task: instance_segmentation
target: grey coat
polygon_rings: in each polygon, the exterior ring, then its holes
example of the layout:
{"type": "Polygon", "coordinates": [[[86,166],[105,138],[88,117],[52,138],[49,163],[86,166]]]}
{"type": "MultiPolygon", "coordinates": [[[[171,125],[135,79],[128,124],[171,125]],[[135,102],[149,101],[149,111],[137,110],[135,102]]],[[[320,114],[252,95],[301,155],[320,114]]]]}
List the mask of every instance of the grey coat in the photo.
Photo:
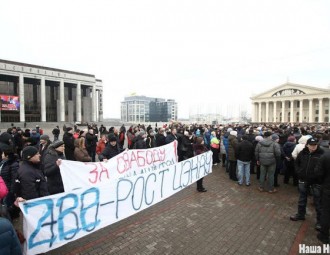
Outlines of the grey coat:
{"type": "Polygon", "coordinates": [[[266,138],[258,143],[255,150],[255,156],[256,160],[260,162],[260,165],[264,165],[267,166],[271,165],[276,164],[276,158],[277,158],[281,156],[281,150],[279,144],[275,142],[269,137],[270,138],[266,138]]]}

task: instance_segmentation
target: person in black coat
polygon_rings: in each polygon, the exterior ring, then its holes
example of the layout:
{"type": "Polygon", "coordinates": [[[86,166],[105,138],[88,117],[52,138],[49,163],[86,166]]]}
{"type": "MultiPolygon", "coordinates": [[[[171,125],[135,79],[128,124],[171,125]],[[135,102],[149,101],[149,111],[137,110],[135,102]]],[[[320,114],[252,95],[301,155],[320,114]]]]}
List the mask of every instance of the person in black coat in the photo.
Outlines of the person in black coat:
{"type": "Polygon", "coordinates": [[[61,160],[65,158],[64,154],[65,146],[63,141],[57,141],[52,144],[49,147],[45,156],[44,161],[44,173],[47,178],[47,182],[49,193],[52,194],[50,195],[64,192],[63,182],[62,179],[59,166],[61,162],[61,160]]]}
{"type": "Polygon", "coordinates": [[[299,153],[297,158],[295,161],[295,169],[298,176],[299,182],[298,186],[299,190],[298,213],[290,217],[291,221],[305,220],[308,192],[312,188],[313,192],[314,203],[317,215],[317,221],[315,226],[316,230],[321,228],[320,224],[321,210],[321,181],[318,175],[315,172],[317,164],[318,165],[320,157],[322,156],[324,152],[318,145],[318,140],[314,138],[307,139],[306,147],[299,153]]]}
{"type": "Polygon", "coordinates": [[[145,130],[144,132],[143,130],[139,132],[135,139],[135,141],[133,149],[147,149],[147,146],[145,140],[146,135],[145,134],[145,130]]]}
{"type": "Polygon", "coordinates": [[[315,174],[323,181],[321,182],[322,188],[322,206],[320,224],[321,228],[320,229],[320,233],[318,233],[317,237],[321,242],[329,244],[330,242],[329,237],[330,215],[330,160],[330,151],[328,151],[323,155],[321,157],[318,166],[316,167],[315,174]]]}
{"type": "MultiPolygon", "coordinates": [[[[204,145],[204,141],[203,137],[197,137],[196,140],[196,144],[193,145],[194,154],[196,155],[196,156],[201,154],[207,151],[207,149],[204,145]]],[[[200,178],[197,182],[197,191],[200,192],[207,192],[203,185],[203,178],[200,178]]]]}
{"type": "Polygon", "coordinates": [[[33,146],[28,146],[23,149],[22,154],[22,162],[17,172],[17,175],[15,183],[15,192],[19,198],[20,197],[26,200],[37,198],[49,195],[46,180],[42,172],[39,168],[40,160],[40,155],[37,148],[33,146]]]}
{"type": "Polygon", "coordinates": [[[89,155],[92,159],[92,162],[95,162],[96,150],[96,146],[98,141],[97,137],[97,133],[94,133],[94,131],[91,127],[85,137],[86,141],[86,149],[89,155]]]}
{"type": "Polygon", "coordinates": [[[242,140],[239,144],[238,142],[235,152],[237,160],[238,176],[238,184],[242,186],[243,182],[244,176],[245,178],[246,186],[250,186],[250,163],[254,156],[254,149],[253,144],[249,141],[248,140],[248,136],[244,134],[241,138],[242,140]]]}
{"type": "Polygon", "coordinates": [[[294,136],[289,136],[288,139],[288,141],[284,144],[282,150],[283,148],[284,160],[285,168],[284,183],[287,184],[289,183],[289,180],[292,175],[293,178],[293,182],[294,186],[297,186],[298,184],[298,178],[295,172],[294,164],[294,160],[292,156],[292,153],[296,145],[296,140],[294,136]]]}
{"type": "Polygon", "coordinates": [[[122,148],[121,150],[119,143],[117,142],[117,138],[112,134],[113,135],[109,135],[109,141],[106,146],[102,153],[99,156],[99,160],[102,161],[106,161],[114,157],[119,154],[124,150],[122,148]]]}
{"type": "Polygon", "coordinates": [[[184,160],[188,159],[194,156],[194,152],[193,147],[194,139],[191,132],[187,131],[184,131],[184,135],[182,139],[182,143],[183,159],[184,160]]]}
{"type": "Polygon", "coordinates": [[[162,146],[166,144],[165,141],[166,138],[164,134],[165,131],[164,128],[159,128],[158,132],[155,136],[156,142],[156,147],[158,147],[162,146]]]}
{"type": "Polygon", "coordinates": [[[70,127],[69,127],[65,130],[68,130],[64,133],[63,137],[63,141],[65,145],[65,156],[67,160],[71,160],[75,161],[74,155],[74,151],[75,147],[74,144],[73,129],[70,127]]]}

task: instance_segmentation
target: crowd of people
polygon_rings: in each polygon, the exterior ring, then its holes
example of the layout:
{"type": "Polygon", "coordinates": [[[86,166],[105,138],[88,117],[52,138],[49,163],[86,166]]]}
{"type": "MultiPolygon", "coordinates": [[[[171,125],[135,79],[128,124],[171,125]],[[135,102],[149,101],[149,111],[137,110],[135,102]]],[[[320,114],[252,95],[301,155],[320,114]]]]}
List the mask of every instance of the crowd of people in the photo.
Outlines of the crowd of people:
{"type": "MultiPolygon", "coordinates": [[[[64,192],[64,189],[59,167],[63,159],[84,162],[106,161],[128,149],[144,149],[162,146],[177,140],[178,161],[182,161],[209,150],[213,152],[213,165],[222,164],[230,179],[234,181],[239,185],[251,186],[251,174],[255,174],[259,183],[258,188],[260,192],[277,193],[279,185],[279,176],[283,174],[283,185],[288,184],[292,178],[292,185],[298,187],[299,193],[297,213],[289,218],[294,221],[305,220],[307,202],[308,196],[313,196],[317,216],[315,228],[319,231],[318,238],[325,243],[329,243],[330,191],[330,158],[329,145],[330,135],[328,126],[315,126],[287,124],[273,125],[262,124],[258,125],[206,125],[171,123],[160,127],[148,125],[135,125],[127,128],[123,125],[119,128],[113,127],[107,128],[102,125],[98,128],[95,124],[89,125],[86,129],[80,130],[77,126],[71,127],[63,126],[62,130],[57,126],[52,130],[53,140],[38,126],[32,130],[28,129],[23,130],[13,126],[0,134],[0,153],[2,157],[0,164],[0,175],[3,180],[2,186],[8,190],[1,195],[0,230],[0,254],[7,249],[12,249],[13,254],[20,254],[16,246],[20,244],[12,230],[1,231],[8,228],[8,222],[18,217],[20,213],[17,202],[64,192]],[[62,140],[59,136],[63,132],[62,140]]],[[[197,192],[203,192],[207,191],[201,178],[197,183],[197,192]]]]}

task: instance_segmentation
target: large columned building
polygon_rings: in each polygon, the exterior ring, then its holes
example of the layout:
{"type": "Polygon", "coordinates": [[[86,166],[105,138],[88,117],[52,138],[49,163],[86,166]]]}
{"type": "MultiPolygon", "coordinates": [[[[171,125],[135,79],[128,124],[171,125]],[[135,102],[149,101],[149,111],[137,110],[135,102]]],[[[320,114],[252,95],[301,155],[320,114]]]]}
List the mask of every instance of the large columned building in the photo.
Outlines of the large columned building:
{"type": "Polygon", "coordinates": [[[103,91],[102,80],[96,79],[94,75],[46,67],[23,63],[4,60],[0,60],[0,121],[4,122],[95,122],[102,121],[103,117],[102,95],[103,91]]]}
{"type": "Polygon", "coordinates": [[[291,83],[287,83],[255,96],[251,97],[252,103],[252,122],[266,123],[268,122],[277,123],[281,122],[318,123],[329,122],[330,98],[330,89],[319,88],[291,83]]]}

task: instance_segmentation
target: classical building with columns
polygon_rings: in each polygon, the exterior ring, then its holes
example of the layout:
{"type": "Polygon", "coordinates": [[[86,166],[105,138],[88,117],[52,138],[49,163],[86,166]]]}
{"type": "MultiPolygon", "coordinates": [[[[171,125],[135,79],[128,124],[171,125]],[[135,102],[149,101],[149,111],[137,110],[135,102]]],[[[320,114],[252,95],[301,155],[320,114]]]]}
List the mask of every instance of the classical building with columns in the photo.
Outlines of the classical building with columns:
{"type": "Polygon", "coordinates": [[[330,89],[319,88],[297,84],[287,83],[279,86],[258,95],[251,97],[252,103],[252,122],[265,123],[269,122],[274,123],[290,122],[309,123],[318,123],[329,122],[330,94],[330,89]]]}
{"type": "Polygon", "coordinates": [[[0,119],[1,122],[95,122],[102,121],[103,117],[103,108],[102,104],[103,100],[102,94],[103,90],[102,80],[96,79],[95,75],[76,72],[35,65],[4,60],[0,60],[0,119]]]}

